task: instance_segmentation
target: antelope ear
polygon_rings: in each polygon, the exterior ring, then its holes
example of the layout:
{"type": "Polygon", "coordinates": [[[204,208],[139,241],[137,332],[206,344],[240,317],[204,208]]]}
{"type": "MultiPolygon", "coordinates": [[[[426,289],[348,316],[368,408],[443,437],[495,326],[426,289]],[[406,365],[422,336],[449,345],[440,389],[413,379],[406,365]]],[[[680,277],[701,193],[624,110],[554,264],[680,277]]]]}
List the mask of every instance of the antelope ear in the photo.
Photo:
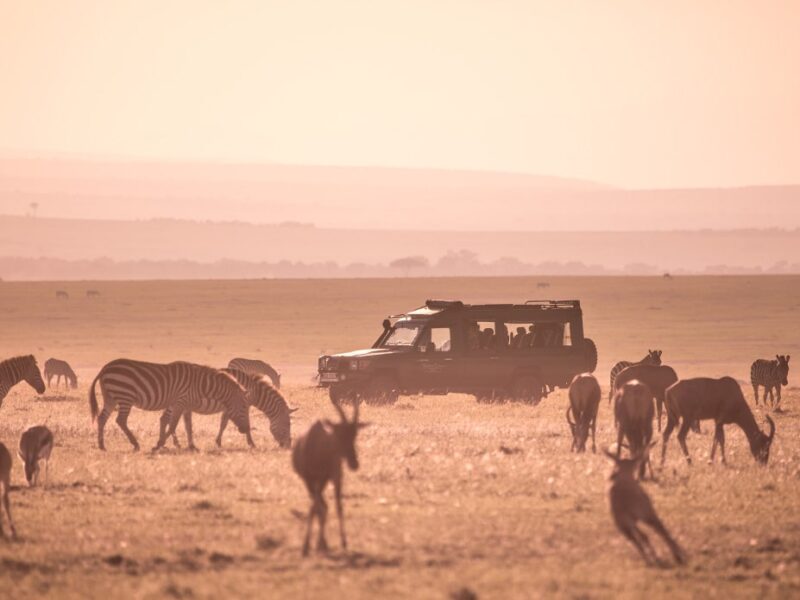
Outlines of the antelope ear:
{"type": "Polygon", "coordinates": [[[790,359],[790,355],[786,355],[786,363],[788,363],[790,359]]]}

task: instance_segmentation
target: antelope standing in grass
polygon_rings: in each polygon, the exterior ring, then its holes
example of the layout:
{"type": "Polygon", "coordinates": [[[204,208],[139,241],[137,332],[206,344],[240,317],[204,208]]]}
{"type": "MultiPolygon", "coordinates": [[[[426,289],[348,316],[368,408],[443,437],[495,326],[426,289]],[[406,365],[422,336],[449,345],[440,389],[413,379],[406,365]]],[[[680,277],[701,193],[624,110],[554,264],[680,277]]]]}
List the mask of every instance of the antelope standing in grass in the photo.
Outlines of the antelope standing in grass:
{"type": "Polygon", "coordinates": [[[34,356],[29,355],[11,358],[0,362],[0,407],[3,400],[13,386],[24,380],[27,383],[39,394],[43,394],[46,388],[34,356]]]}
{"type": "Polygon", "coordinates": [[[648,350],[648,354],[646,355],[640,360],[636,362],[626,361],[620,361],[615,364],[611,370],[610,374],[609,403],[611,400],[615,391],[615,381],[620,372],[629,367],[637,365],[653,365],[657,366],[661,365],[662,350],[648,350]]]}
{"type": "Polygon", "coordinates": [[[281,385],[281,375],[270,365],[258,359],[234,358],[228,363],[228,369],[233,369],[244,372],[251,375],[265,375],[270,378],[275,388],[280,389],[281,385]]]}
{"type": "Polygon", "coordinates": [[[52,432],[45,426],[39,425],[27,429],[22,435],[20,439],[18,454],[24,465],[25,475],[29,486],[35,486],[38,482],[40,471],[40,461],[44,461],[45,465],[45,487],[47,483],[49,459],[53,448],[54,441],[52,432]]]}
{"type": "Polygon", "coordinates": [[[612,516],[619,531],[632,542],[648,565],[658,564],[658,557],[649,540],[648,536],[636,525],[640,522],[649,525],[668,545],[676,562],[682,565],[686,560],[685,554],[666,528],[656,513],[651,500],[636,478],[636,473],[641,471],[649,450],[649,446],[632,458],[622,459],[606,450],[603,451],[616,464],[610,478],[609,499],[612,516]]]}
{"type": "Polygon", "coordinates": [[[627,439],[631,456],[642,456],[641,464],[640,477],[644,477],[646,465],[650,465],[651,477],[653,472],[649,459],[649,455],[646,451],[651,443],[653,432],[653,417],[654,413],[653,400],[653,395],[647,385],[636,380],[632,380],[622,385],[616,392],[614,407],[618,429],[617,438],[617,457],[620,456],[623,438],[627,439]]]}
{"type": "Polygon", "coordinates": [[[65,385],[69,385],[73,389],[77,389],[77,377],[74,371],[66,361],[50,358],[44,363],[44,377],[47,381],[47,386],[52,388],[51,381],[53,377],[57,377],[56,388],[60,383],[62,376],[64,377],[65,385]]]}
{"type": "Polygon", "coordinates": [[[342,462],[346,460],[348,467],[355,472],[359,467],[355,444],[357,432],[368,424],[358,422],[359,404],[357,399],[354,403],[353,418],[349,422],[340,404],[332,402],[341,419],[337,424],[327,419],[314,422],[306,433],[296,441],[292,454],[292,464],[295,471],[303,480],[307,488],[311,501],[302,553],[308,556],[314,516],[318,519],[319,527],[317,547],[318,551],[327,551],[327,543],[325,537],[325,526],[327,514],[327,505],[323,494],[329,481],[333,482],[342,550],[347,548],[342,505],[342,462]]]}
{"type": "Polygon", "coordinates": [[[0,537],[6,538],[5,523],[2,521],[7,521],[10,532],[10,536],[12,539],[16,537],[16,532],[11,515],[9,495],[10,487],[10,475],[12,464],[12,458],[10,453],[4,444],[0,443],[0,512],[2,512],[2,520],[0,520],[0,537]]]}
{"type": "Polygon", "coordinates": [[[775,433],[775,425],[770,416],[765,416],[770,428],[770,434],[763,433],[758,426],[738,383],[731,376],[718,379],[706,378],[698,378],[682,380],[669,387],[666,392],[667,423],[663,435],[661,464],[665,461],[667,444],[670,436],[679,421],[681,425],[677,435],[680,445],[688,464],[692,464],[686,441],[690,425],[693,421],[711,419],[715,420],[715,433],[709,461],[713,462],[717,444],[719,444],[723,463],[726,463],[725,448],[724,424],[736,424],[741,428],[748,440],[751,452],[756,461],[765,466],[768,462],[770,449],[775,433]]]}
{"type": "Polygon", "coordinates": [[[788,386],[788,380],[789,362],[790,356],[776,355],[776,360],[757,359],[751,366],[751,382],[754,392],[756,407],[759,402],[758,386],[764,386],[764,391],[763,404],[767,406],[767,395],[769,392],[770,400],[770,404],[774,407],[779,407],[781,399],[781,386],[788,386]],[[777,396],[777,404],[773,393],[773,388],[777,396]]]}
{"type": "Polygon", "coordinates": [[[601,391],[600,386],[595,377],[588,373],[583,373],[574,377],[569,388],[569,398],[570,404],[566,413],[566,417],[571,430],[573,439],[570,451],[585,452],[586,443],[590,429],[592,436],[592,451],[596,453],[595,434],[597,413],[601,397],[601,391]],[[570,412],[572,414],[574,421],[570,419],[570,412]]]}
{"type": "Polygon", "coordinates": [[[675,383],[678,379],[676,372],[670,366],[660,365],[635,365],[625,369],[619,373],[615,380],[615,391],[619,389],[629,381],[636,380],[647,385],[656,400],[656,409],[658,420],[658,431],[661,431],[661,422],[664,400],[664,395],[666,388],[675,383]]]}

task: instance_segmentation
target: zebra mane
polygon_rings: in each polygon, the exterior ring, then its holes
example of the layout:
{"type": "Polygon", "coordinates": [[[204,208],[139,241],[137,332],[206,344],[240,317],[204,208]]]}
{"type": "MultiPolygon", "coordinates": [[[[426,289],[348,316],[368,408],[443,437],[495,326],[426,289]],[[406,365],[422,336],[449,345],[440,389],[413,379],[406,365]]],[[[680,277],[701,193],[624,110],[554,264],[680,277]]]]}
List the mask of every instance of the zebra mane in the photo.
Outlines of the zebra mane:
{"type": "Polygon", "coordinates": [[[21,365],[25,363],[32,362],[34,366],[37,364],[35,357],[31,354],[27,355],[21,355],[14,357],[10,358],[0,362],[0,365],[21,365]]]}

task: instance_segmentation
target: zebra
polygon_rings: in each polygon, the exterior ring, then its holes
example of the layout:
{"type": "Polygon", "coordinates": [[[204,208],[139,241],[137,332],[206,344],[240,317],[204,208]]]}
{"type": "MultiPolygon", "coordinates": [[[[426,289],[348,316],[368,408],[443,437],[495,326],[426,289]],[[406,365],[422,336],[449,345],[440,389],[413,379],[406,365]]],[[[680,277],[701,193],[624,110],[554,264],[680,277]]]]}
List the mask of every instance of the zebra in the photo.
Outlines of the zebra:
{"type": "Polygon", "coordinates": [[[758,359],[752,363],[750,372],[751,382],[754,390],[755,404],[758,405],[759,396],[758,391],[759,385],[764,387],[763,403],[766,407],[768,392],[770,397],[770,402],[773,407],[779,407],[781,399],[781,386],[788,386],[788,380],[789,362],[790,356],[776,355],[776,360],[758,359]],[[773,393],[773,388],[775,389],[777,397],[777,404],[773,393]]]}
{"type": "Polygon", "coordinates": [[[237,358],[233,358],[229,363],[227,368],[237,370],[252,375],[265,375],[269,377],[275,388],[280,389],[280,383],[281,375],[272,367],[263,361],[255,359],[237,358]]]}
{"type": "Polygon", "coordinates": [[[25,355],[8,359],[0,362],[0,406],[11,388],[21,381],[26,381],[39,394],[43,394],[46,388],[34,355],[25,355]]]}
{"type": "Polygon", "coordinates": [[[57,290],[55,293],[56,298],[60,300],[69,300],[69,295],[66,291],[62,290],[57,290]]]}
{"type": "Polygon", "coordinates": [[[661,360],[662,350],[648,350],[648,354],[644,358],[637,362],[621,361],[615,364],[611,370],[610,375],[609,403],[611,400],[615,391],[615,381],[620,372],[631,366],[638,365],[650,365],[657,366],[661,365],[661,360]]]}
{"type": "MultiPolygon", "coordinates": [[[[154,450],[160,449],[168,436],[174,436],[177,422],[184,413],[196,412],[202,414],[226,411],[242,433],[249,435],[250,430],[245,390],[229,375],[213,368],[185,362],[174,362],[166,364],[150,363],[125,359],[117,359],[105,365],[98,374],[90,386],[89,401],[92,420],[97,420],[98,432],[98,447],[104,451],[104,427],[112,412],[118,408],[117,423],[132,445],[135,451],[139,451],[139,443],[126,424],[132,405],[149,411],[164,410],[160,423],[159,440],[154,450]],[[98,380],[103,396],[103,409],[99,413],[95,389],[98,380]]],[[[184,419],[186,425],[189,448],[194,449],[190,416],[184,419]]]]}
{"type": "Polygon", "coordinates": [[[73,370],[67,362],[53,358],[49,358],[44,365],[44,377],[47,381],[47,386],[51,388],[51,380],[55,375],[57,378],[56,387],[60,384],[61,377],[63,376],[65,380],[65,385],[69,385],[73,389],[77,389],[77,376],[73,370]]]}
{"type": "MultiPolygon", "coordinates": [[[[291,435],[290,414],[299,409],[289,409],[283,395],[269,381],[267,377],[248,374],[242,371],[228,368],[222,370],[235,377],[239,384],[247,390],[249,403],[263,412],[270,419],[270,430],[274,438],[279,444],[281,448],[291,448],[291,435]]],[[[223,433],[229,420],[227,413],[222,414],[219,432],[216,442],[221,447],[223,433]]]]}

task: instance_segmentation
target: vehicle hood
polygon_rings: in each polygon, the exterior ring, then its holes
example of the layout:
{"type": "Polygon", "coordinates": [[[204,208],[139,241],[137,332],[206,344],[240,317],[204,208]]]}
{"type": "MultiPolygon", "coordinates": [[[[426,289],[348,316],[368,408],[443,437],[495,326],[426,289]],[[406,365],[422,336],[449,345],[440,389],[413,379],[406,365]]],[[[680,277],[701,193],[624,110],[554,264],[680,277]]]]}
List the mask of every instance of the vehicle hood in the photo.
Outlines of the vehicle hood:
{"type": "Polygon", "coordinates": [[[335,354],[330,356],[337,358],[370,358],[388,355],[395,355],[409,352],[413,349],[410,347],[397,347],[395,348],[373,348],[357,350],[344,353],[335,354]]]}

